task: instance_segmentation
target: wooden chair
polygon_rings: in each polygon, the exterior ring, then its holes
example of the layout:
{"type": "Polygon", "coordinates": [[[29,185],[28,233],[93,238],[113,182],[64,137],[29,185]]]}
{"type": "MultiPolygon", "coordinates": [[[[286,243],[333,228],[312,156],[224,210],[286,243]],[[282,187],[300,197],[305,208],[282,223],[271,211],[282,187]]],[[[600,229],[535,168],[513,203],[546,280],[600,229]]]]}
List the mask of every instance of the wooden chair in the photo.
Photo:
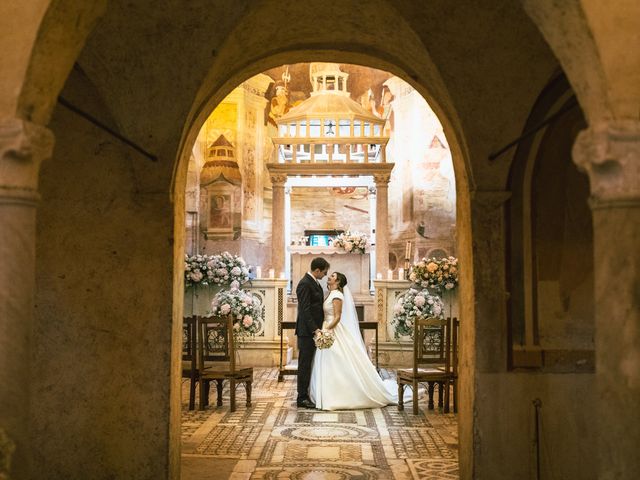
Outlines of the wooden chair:
{"type": "Polygon", "coordinates": [[[198,316],[183,318],[183,335],[182,358],[182,378],[187,378],[190,380],[189,399],[189,410],[193,410],[195,406],[196,384],[199,380],[199,372],[197,366],[197,324],[198,316]]]}
{"type": "Polygon", "coordinates": [[[284,350],[284,330],[291,330],[295,329],[296,325],[296,321],[279,321],[280,339],[280,354],[279,367],[278,382],[282,382],[285,375],[298,375],[297,365],[286,365],[286,356],[284,350]]]}
{"type": "Polygon", "coordinates": [[[417,415],[419,411],[418,398],[418,387],[420,383],[427,383],[429,395],[428,409],[434,409],[433,398],[434,389],[436,382],[439,387],[439,406],[443,406],[443,390],[444,392],[444,410],[448,412],[449,398],[449,386],[451,379],[451,350],[450,346],[451,338],[451,319],[421,318],[414,321],[414,343],[413,368],[397,370],[398,396],[398,410],[404,410],[404,401],[403,397],[405,386],[411,386],[413,393],[413,414],[417,415]]]}
{"type": "Polygon", "coordinates": [[[217,389],[217,407],[222,405],[223,384],[226,379],[229,383],[230,389],[230,411],[234,412],[236,408],[236,388],[238,384],[244,384],[246,393],[246,406],[251,407],[251,393],[253,374],[253,367],[240,368],[236,367],[236,346],[234,341],[232,317],[200,317],[198,322],[199,326],[198,333],[198,350],[200,374],[199,378],[200,388],[199,409],[202,410],[208,403],[210,382],[215,380],[217,389]]]}

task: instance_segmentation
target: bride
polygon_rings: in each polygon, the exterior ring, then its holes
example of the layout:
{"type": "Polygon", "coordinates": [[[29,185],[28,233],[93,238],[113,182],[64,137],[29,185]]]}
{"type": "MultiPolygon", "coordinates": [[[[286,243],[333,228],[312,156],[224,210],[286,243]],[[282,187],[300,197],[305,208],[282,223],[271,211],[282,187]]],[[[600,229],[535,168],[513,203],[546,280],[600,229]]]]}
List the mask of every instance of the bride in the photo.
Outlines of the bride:
{"type": "Polygon", "coordinates": [[[365,345],[360,333],[354,301],[347,286],[347,280],[344,274],[334,271],[329,277],[327,283],[330,292],[323,305],[324,313],[323,329],[333,330],[335,341],[329,349],[318,349],[315,354],[310,383],[310,396],[318,409],[327,410],[374,408],[397,403],[397,386],[394,380],[382,380],[368,356],[365,345]]]}

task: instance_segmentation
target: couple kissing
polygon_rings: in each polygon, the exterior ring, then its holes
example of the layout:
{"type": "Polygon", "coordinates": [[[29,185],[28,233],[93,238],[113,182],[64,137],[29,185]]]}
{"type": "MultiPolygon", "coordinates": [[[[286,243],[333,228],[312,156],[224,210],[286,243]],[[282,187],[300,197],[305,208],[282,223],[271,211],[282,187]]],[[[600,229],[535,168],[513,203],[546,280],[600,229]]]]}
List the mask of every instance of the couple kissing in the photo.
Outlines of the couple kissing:
{"type": "Polygon", "coordinates": [[[397,403],[397,390],[394,380],[382,380],[370,359],[360,332],[355,304],[345,274],[338,272],[329,273],[327,282],[328,294],[326,298],[320,282],[329,272],[330,264],[323,258],[319,257],[312,260],[309,270],[298,283],[296,290],[298,308],[295,333],[297,337],[298,353],[297,406],[303,408],[329,410],[375,408],[397,403]],[[330,348],[317,350],[314,337],[319,330],[332,331],[335,340],[330,348]]]}

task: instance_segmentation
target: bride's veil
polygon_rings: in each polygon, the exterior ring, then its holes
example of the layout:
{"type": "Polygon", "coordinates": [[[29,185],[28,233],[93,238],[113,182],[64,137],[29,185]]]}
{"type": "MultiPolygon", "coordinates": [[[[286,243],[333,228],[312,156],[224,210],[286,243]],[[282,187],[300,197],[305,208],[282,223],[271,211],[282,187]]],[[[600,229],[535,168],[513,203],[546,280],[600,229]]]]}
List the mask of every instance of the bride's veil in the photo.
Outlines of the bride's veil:
{"type": "Polygon", "coordinates": [[[366,353],[366,348],[360,331],[356,309],[352,294],[346,285],[343,289],[344,302],[342,310],[341,322],[350,332],[356,344],[362,348],[366,353]]]}

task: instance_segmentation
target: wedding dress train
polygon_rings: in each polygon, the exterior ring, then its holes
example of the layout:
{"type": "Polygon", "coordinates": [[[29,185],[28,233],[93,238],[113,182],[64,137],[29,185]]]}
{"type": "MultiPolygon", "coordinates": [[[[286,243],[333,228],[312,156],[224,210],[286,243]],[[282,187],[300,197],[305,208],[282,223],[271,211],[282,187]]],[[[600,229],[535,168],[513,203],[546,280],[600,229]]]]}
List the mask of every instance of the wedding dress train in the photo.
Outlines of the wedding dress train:
{"type": "Polygon", "coordinates": [[[310,382],[310,396],[318,409],[329,410],[375,408],[397,403],[397,383],[393,380],[383,380],[370,360],[360,333],[353,299],[347,287],[344,287],[344,295],[337,290],[332,290],[323,305],[325,322],[324,326],[333,322],[333,298],[344,299],[341,320],[334,329],[335,341],[329,349],[316,349],[310,382]]]}

